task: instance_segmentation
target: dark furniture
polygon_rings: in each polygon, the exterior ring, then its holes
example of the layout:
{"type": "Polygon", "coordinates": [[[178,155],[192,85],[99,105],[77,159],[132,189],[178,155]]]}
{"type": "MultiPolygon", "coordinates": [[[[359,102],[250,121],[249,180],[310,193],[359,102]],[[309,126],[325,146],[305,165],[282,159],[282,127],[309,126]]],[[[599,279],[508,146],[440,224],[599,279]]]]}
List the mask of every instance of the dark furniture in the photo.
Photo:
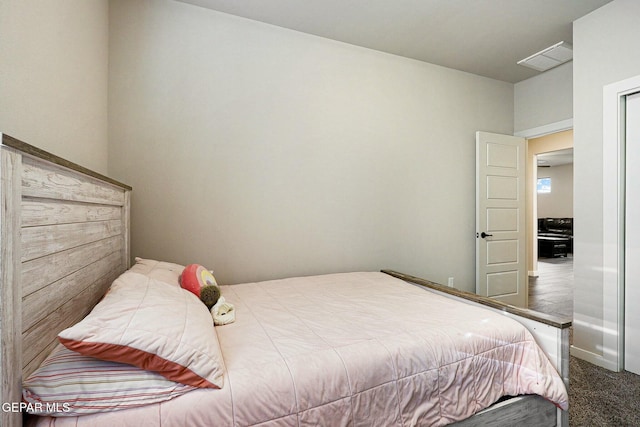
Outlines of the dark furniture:
{"type": "Polygon", "coordinates": [[[538,218],[538,244],[539,256],[544,257],[565,256],[569,253],[573,253],[573,218],[538,218]],[[565,250],[561,249],[561,245],[565,245],[565,250]]]}
{"type": "Polygon", "coordinates": [[[571,239],[564,237],[552,237],[538,236],[538,256],[550,258],[558,256],[567,257],[568,245],[571,239]]]}

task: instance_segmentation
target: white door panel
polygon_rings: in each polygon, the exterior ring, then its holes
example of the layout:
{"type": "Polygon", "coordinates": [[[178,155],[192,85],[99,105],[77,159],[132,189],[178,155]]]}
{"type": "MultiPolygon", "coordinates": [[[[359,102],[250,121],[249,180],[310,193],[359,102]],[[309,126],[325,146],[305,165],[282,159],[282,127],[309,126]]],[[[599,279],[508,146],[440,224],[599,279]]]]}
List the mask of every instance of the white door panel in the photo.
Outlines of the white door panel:
{"type": "Polygon", "coordinates": [[[487,151],[487,166],[496,167],[513,168],[518,162],[518,147],[513,146],[500,143],[488,142],[486,147],[487,151]]]}
{"type": "Polygon", "coordinates": [[[517,253],[518,247],[518,240],[503,240],[499,241],[487,241],[487,265],[495,265],[509,263],[517,263],[518,261],[517,253]]]}
{"type": "Polygon", "coordinates": [[[490,175],[486,177],[487,194],[486,195],[487,199],[497,201],[502,200],[506,200],[510,201],[517,200],[518,196],[518,178],[514,177],[496,176],[490,175]]]}
{"type": "Polygon", "coordinates": [[[625,204],[626,208],[625,219],[625,304],[624,365],[625,370],[635,373],[640,375],[640,311],[637,306],[640,301],[640,232],[640,171],[640,92],[626,97],[626,191],[625,204]]]}
{"type": "Polygon", "coordinates": [[[526,278],[525,239],[525,142],[523,138],[477,131],[476,138],[477,149],[476,154],[477,179],[476,184],[476,292],[481,295],[491,297],[507,303],[523,307],[527,305],[528,283],[526,278]]]}
{"type": "Polygon", "coordinates": [[[504,231],[517,232],[519,211],[515,208],[487,208],[487,232],[498,231],[504,231]]]}
{"type": "Polygon", "coordinates": [[[518,288],[519,284],[518,279],[518,273],[516,269],[515,271],[504,271],[496,273],[489,273],[487,276],[487,296],[494,298],[498,298],[508,296],[518,292],[518,288]]]}

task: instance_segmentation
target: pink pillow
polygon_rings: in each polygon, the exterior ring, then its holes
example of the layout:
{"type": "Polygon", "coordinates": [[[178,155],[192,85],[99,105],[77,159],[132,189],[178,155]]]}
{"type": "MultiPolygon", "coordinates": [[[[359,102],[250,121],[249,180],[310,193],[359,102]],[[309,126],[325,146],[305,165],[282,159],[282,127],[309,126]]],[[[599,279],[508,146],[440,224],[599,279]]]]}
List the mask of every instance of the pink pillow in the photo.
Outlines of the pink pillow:
{"type": "Polygon", "coordinates": [[[223,361],[211,314],[197,297],[179,287],[134,272],[126,272],[115,281],[101,302],[81,322],[60,332],[59,341],[68,348],[81,354],[105,360],[130,364],[146,370],[157,372],[171,380],[196,387],[222,388],[223,382],[223,361]]]}
{"type": "Polygon", "coordinates": [[[218,286],[215,279],[211,272],[201,265],[197,264],[191,264],[186,266],[182,274],[180,283],[182,288],[191,292],[199,298],[201,297],[201,289],[206,286],[218,286]]]}

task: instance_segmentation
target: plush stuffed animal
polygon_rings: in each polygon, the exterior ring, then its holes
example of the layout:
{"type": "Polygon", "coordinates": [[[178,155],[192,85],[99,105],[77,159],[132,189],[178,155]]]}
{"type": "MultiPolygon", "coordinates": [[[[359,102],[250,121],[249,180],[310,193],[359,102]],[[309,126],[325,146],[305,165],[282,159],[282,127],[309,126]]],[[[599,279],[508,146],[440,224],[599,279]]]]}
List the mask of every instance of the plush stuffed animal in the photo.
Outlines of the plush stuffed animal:
{"type": "Polygon", "coordinates": [[[186,266],[180,278],[181,287],[191,292],[200,298],[207,307],[209,309],[214,306],[220,297],[220,289],[212,273],[200,264],[191,264],[186,266]]]}
{"type": "Polygon", "coordinates": [[[225,297],[220,297],[217,303],[210,309],[213,319],[214,325],[219,326],[224,325],[235,322],[235,309],[233,305],[225,301],[225,297]]]}
{"type": "Polygon", "coordinates": [[[219,300],[221,296],[220,290],[216,283],[216,285],[207,285],[201,288],[201,292],[200,297],[201,301],[206,305],[208,309],[211,309],[219,300]]]}

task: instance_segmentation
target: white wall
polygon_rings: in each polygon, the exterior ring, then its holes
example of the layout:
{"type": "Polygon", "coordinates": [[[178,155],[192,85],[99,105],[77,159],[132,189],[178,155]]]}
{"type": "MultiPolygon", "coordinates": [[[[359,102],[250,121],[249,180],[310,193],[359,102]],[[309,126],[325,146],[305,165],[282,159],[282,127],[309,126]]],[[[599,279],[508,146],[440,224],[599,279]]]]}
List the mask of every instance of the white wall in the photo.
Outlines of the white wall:
{"type": "Polygon", "coordinates": [[[0,131],[98,172],[106,173],[108,149],[107,121],[108,47],[108,0],[69,0],[47,1],[1,0],[0,8],[0,131]]]}
{"type": "Polygon", "coordinates": [[[110,2],[110,25],[109,174],[133,186],[132,247],[134,255],[184,263],[197,262],[214,269],[222,284],[327,272],[394,268],[444,283],[452,275],[460,289],[475,289],[475,177],[475,130],[513,133],[513,85],[505,83],[166,0],[117,0],[110,2]]]}
{"type": "Polygon", "coordinates": [[[573,218],[573,164],[562,165],[549,167],[538,167],[537,178],[551,177],[552,188],[550,193],[537,193],[537,210],[538,218],[543,218],[547,217],[556,218],[573,218]]]}
{"type": "Polygon", "coordinates": [[[514,129],[516,133],[567,120],[573,119],[573,62],[569,62],[528,79],[514,84],[514,129]]]}
{"type": "Polygon", "coordinates": [[[603,132],[603,86],[640,74],[640,57],[638,53],[640,2],[633,0],[616,0],[574,22],[574,177],[575,181],[574,196],[575,226],[574,276],[576,285],[574,293],[574,346],[576,354],[596,362],[610,349],[604,348],[604,334],[616,331],[604,331],[603,324],[603,262],[603,209],[611,208],[603,205],[603,191],[618,191],[614,188],[603,189],[603,150],[602,146],[603,132]]]}

